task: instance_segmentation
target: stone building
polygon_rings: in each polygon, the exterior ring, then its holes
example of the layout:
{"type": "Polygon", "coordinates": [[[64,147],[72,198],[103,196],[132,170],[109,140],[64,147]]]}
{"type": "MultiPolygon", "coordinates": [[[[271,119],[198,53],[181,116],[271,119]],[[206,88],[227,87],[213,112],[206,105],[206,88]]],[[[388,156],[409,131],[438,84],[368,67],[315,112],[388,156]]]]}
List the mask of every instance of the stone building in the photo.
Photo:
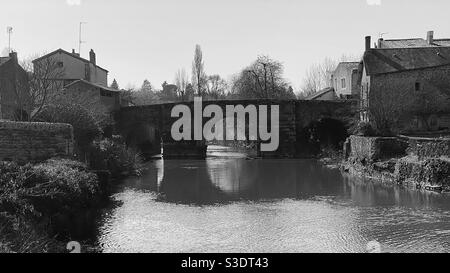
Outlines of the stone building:
{"type": "Polygon", "coordinates": [[[79,97],[81,102],[85,100],[90,103],[96,102],[100,104],[98,105],[103,108],[104,111],[109,113],[120,109],[120,91],[115,89],[92,83],[81,79],[73,82],[65,86],[63,92],[71,92],[71,94],[79,97]]]}
{"type": "Polygon", "coordinates": [[[16,52],[11,52],[8,57],[0,57],[0,119],[13,120],[28,120],[31,105],[29,93],[28,74],[19,64],[16,52]]]}
{"type": "Polygon", "coordinates": [[[361,120],[381,123],[388,120],[400,132],[411,132],[445,130],[450,130],[450,47],[440,46],[417,47],[413,46],[407,47],[371,48],[371,38],[366,36],[366,50],[362,61],[361,88],[361,120]]]}

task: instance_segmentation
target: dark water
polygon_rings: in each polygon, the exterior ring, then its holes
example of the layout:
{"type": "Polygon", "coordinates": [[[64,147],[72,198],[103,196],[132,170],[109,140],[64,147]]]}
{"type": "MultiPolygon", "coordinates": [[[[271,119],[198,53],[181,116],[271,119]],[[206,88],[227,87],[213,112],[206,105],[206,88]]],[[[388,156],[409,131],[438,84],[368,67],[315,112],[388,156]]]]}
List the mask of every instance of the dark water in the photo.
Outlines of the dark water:
{"type": "Polygon", "coordinates": [[[385,252],[450,252],[450,196],[384,186],[345,176],[338,171],[327,168],[312,160],[246,160],[242,154],[230,152],[220,147],[212,147],[207,160],[199,161],[177,160],[160,160],[149,164],[150,170],[143,178],[127,179],[113,197],[122,203],[102,216],[97,240],[103,252],[364,252],[369,241],[377,240],[385,252]]]}

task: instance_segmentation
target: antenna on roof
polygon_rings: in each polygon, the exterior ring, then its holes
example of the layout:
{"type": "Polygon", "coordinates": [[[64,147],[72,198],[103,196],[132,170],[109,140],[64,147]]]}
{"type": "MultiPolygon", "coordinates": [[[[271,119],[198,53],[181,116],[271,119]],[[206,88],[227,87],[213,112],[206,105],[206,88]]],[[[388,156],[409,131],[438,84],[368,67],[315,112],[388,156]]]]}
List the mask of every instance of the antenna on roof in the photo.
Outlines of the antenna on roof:
{"type": "Polygon", "coordinates": [[[81,57],[81,47],[82,43],[86,43],[86,41],[82,41],[82,26],[83,24],[87,24],[87,22],[80,22],[79,27],[79,51],[78,53],[81,57]]]}
{"type": "Polygon", "coordinates": [[[11,37],[13,30],[14,29],[10,26],[7,27],[8,41],[8,53],[11,53],[11,37]]]}
{"type": "Polygon", "coordinates": [[[379,38],[382,39],[383,39],[383,36],[390,33],[386,32],[383,32],[385,33],[379,33],[379,38]]]}

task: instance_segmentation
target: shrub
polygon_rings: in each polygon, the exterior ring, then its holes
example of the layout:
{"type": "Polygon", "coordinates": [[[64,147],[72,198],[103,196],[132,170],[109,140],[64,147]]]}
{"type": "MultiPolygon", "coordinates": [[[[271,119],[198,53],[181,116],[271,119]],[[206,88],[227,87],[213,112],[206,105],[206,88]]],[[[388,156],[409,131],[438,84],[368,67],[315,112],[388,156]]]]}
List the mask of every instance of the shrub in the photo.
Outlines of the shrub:
{"type": "Polygon", "coordinates": [[[83,152],[86,147],[95,139],[101,136],[102,132],[99,122],[95,118],[86,108],[81,105],[77,104],[59,103],[61,104],[54,104],[45,106],[39,114],[34,118],[38,121],[56,123],[67,123],[72,125],[74,130],[74,137],[77,147],[83,152]]]}
{"type": "Polygon", "coordinates": [[[126,144],[118,137],[114,136],[113,138],[94,142],[91,146],[89,156],[90,168],[97,170],[109,170],[114,177],[117,177],[130,174],[139,175],[143,167],[143,158],[136,150],[127,148],[126,144]]]}
{"type": "Polygon", "coordinates": [[[50,228],[55,224],[50,220],[56,215],[74,215],[82,209],[90,206],[97,202],[99,195],[99,183],[96,175],[90,172],[85,164],[67,159],[52,159],[37,165],[27,165],[21,166],[13,162],[0,162],[0,252],[39,252],[62,251],[61,244],[49,237],[50,228]]]}

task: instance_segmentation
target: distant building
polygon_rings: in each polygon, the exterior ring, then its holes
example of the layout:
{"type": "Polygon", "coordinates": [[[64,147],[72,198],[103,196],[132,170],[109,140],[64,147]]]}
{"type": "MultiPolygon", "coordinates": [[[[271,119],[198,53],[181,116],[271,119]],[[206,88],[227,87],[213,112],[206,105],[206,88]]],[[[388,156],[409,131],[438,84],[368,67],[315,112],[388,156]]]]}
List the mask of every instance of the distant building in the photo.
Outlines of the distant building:
{"type": "Polygon", "coordinates": [[[31,105],[29,91],[28,74],[18,63],[17,52],[11,52],[8,57],[0,57],[0,119],[17,120],[28,120],[31,105]]]}
{"type": "Polygon", "coordinates": [[[87,60],[83,58],[77,53],[73,49],[71,54],[61,48],[32,61],[35,69],[42,69],[42,67],[46,68],[45,62],[50,63],[63,71],[63,73],[53,80],[61,81],[63,87],[73,82],[81,79],[92,83],[107,87],[108,81],[108,71],[105,69],[97,65],[95,52],[91,49],[89,54],[90,58],[87,60]]]}
{"type": "Polygon", "coordinates": [[[372,118],[370,111],[376,102],[383,101],[379,108],[388,107],[394,104],[403,107],[406,112],[412,113],[415,109],[406,109],[411,106],[408,102],[412,99],[416,99],[428,108],[429,114],[421,113],[426,115],[426,120],[414,115],[395,117],[399,119],[400,129],[414,131],[450,129],[450,83],[450,47],[438,46],[418,47],[414,46],[381,48],[371,48],[371,38],[366,36],[366,48],[361,69],[361,104],[362,110],[361,119],[369,122],[372,118]],[[436,103],[448,108],[439,110],[433,108],[436,103]]]}
{"type": "Polygon", "coordinates": [[[434,31],[428,31],[426,39],[420,38],[398,39],[393,39],[385,40],[381,38],[379,39],[377,45],[376,43],[376,48],[380,49],[395,48],[408,48],[431,47],[450,47],[450,38],[440,39],[434,39],[434,31]]]}
{"type": "Polygon", "coordinates": [[[359,62],[341,62],[334,71],[331,75],[331,84],[336,94],[337,98],[342,99],[358,99],[360,92],[359,80],[360,76],[359,72],[359,62]]]}
{"type": "Polygon", "coordinates": [[[328,101],[337,100],[338,98],[336,95],[334,88],[330,87],[328,87],[311,95],[304,99],[307,100],[313,100],[328,101]]]}

